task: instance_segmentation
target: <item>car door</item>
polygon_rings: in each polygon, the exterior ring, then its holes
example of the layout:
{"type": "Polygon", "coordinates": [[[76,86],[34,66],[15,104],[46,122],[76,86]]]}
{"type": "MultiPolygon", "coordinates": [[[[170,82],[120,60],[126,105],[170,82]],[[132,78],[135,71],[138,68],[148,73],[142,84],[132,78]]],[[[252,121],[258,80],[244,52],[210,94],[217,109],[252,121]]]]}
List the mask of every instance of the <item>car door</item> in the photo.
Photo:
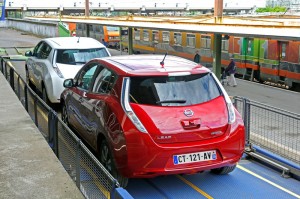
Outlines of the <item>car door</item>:
{"type": "Polygon", "coordinates": [[[35,75],[35,71],[37,67],[36,66],[36,62],[38,61],[37,56],[37,52],[39,52],[40,51],[42,47],[44,42],[42,41],[43,42],[39,42],[35,47],[33,51],[33,52],[32,56],[28,58],[27,63],[29,78],[32,83],[36,85],[37,83],[35,75]]]}
{"type": "Polygon", "coordinates": [[[103,133],[111,127],[107,127],[107,118],[111,117],[110,118],[110,125],[113,125],[113,121],[116,121],[115,115],[111,116],[108,116],[108,112],[106,100],[108,100],[117,76],[113,71],[103,66],[99,66],[98,72],[95,74],[93,86],[91,88],[91,92],[88,93],[85,103],[86,112],[85,113],[90,125],[85,127],[89,127],[85,130],[89,133],[89,137],[88,135],[87,140],[90,144],[96,151],[97,148],[97,141],[98,133],[103,133]]]}
{"type": "Polygon", "coordinates": [[[31,67],[32,70],[29,73],[31,77],[31,80],[39,90],[42,90],[42,87],[41,82],[43,81],[45,74],[48,70],[47,66],[51,65],[51,61],[49,61],[48,57],[52,49],[51,46],[46,43],[47,42],[41,41],[34,50],[33,55],[33,57],[31,57],[32,62],[31,67]]]}
{"type": "Polygon", "coordinates": [[[89,120],[88,121],[87,110],[85,109],[89,108],[87,105],[87,99],[90,88],[94,74],[97,70],[98,64],[96,63],[90,63],[82,68],[82,69],[78,74],[75,81],[77,86],[71,90],[73,91],[68,104],[70,112],[70,123],[83,138],[85,139],[90,136],[89,135],[91,131],[91,126],[92,126],[89,120]]]}

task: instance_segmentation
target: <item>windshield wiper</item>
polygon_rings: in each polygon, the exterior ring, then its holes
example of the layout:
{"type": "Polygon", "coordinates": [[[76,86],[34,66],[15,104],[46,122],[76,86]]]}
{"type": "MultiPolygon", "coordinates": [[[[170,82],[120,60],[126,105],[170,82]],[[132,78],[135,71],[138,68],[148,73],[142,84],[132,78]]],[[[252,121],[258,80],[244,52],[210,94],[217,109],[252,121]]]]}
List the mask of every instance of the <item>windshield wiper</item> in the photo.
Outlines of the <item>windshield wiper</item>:
{"type": "Polygon", "coordinates": [[[179,99],[175,100],[167,100],[157,101],[156,104],[167,103],[186,103],[186,100],[182,99],[179,99]]]}

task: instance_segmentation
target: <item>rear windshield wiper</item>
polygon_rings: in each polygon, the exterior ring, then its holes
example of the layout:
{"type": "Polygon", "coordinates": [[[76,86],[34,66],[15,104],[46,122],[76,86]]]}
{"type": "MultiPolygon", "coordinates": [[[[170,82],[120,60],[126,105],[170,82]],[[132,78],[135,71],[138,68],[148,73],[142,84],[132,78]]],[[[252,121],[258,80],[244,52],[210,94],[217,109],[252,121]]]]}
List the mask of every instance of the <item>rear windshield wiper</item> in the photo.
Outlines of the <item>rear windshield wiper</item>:
{"type": "Polygon", "coordinates": [[[186,103],[186,100],[182,99],[179,99],[175,100],[167,100],[157,101],[156,104],[167,103],[186,103]]]}

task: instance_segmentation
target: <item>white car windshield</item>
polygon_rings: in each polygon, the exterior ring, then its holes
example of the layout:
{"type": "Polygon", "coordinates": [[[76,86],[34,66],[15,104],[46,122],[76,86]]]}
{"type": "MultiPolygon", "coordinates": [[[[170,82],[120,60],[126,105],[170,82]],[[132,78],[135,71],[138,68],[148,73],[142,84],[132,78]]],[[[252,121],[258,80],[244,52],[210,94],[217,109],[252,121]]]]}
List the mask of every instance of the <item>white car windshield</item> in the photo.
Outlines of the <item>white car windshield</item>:
{"type": "Polygon", "coordinates": [[[96,48],[94,49],[63,49],[57,50],[57,56],[56,63],[65,64],[75,65],[78,64],[84,64],[90,60],[94,58],[98,58],[105,57],[109,56],[105,48],[96,48]]]}

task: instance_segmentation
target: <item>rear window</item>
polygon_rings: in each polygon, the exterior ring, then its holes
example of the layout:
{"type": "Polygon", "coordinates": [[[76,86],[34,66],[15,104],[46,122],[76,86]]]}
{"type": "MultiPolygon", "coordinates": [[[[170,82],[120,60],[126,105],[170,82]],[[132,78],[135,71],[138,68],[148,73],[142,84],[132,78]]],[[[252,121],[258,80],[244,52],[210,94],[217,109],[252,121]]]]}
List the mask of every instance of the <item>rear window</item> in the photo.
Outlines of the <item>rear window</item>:
{"type": "Polygon", "coordinates": [[[130,82],[130,102],[134,103],[150,105],[165,106],[186,106],[191,105],[198,104],[209,101],[216,98],[221,95],[221,93],[214,79],[210,73],[206,73],[204,74],[200,74],[184,76],[162,76],[132,77],[130,82]]]}
{"type": "Polygon", "coordinates": [[[98,58],[105,57],[109,56],[105,48],[98,48],[94,49],[68,49],[62,50],[64,49],[57,50],[57,57],[56,61],[57,63],[74,65],[79,64],[84,64],[94,58],[98,58]]]}

